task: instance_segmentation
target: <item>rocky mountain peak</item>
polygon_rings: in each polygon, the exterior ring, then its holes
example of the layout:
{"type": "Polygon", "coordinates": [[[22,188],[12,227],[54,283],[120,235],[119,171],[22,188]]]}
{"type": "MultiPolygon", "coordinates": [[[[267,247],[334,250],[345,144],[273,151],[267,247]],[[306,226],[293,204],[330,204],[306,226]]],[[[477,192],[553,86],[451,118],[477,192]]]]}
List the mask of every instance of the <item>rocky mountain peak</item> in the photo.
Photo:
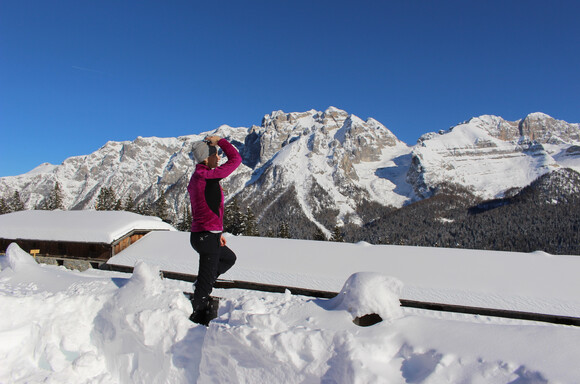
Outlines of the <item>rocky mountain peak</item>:
{"type": "MultiPolygon", "coordinates": [[[[534,142],[542,144],[550,143],[557,144],[576,142],[580,142],[580,124],[573,124],[558,120],[544,113],[536,112],[528,115],[523,119],[515,121],[508,121],[499,116],[489,115],[483,115],[478,117],[474,117],[465,122],[453,127],[448,131],[441,131],[438,133],[442,134],[467,127],[474,127],[482,130],[488,133],[493,137],[505,141],[519,141],[534,142]]],[[[434,137],[432,132],[422,136],[420,140],[423,141],[434,137]]]]}
{"type": "Polygon", "coordinates": [[[287,113],[281,110],[275,111],[264,116],[262,120],[261,127],[267,130],[271,129],[278,130],[286,130],[289,128],[309,128],[315,125],[323,126],[328,130],[337,129],[341,127],[349,115],[347,112],[334,107],[329,107],[323,112],[317,111],[313,109],[305,112],[295,112],[287,113]]]}
{"type": "Polygon", "coordinates": [[[354,115],[349,115],[345,121],[343,127],[336,133],[335,138],[350,155],[353,164],[357,164],[361,162],[366,162],[379,161],[381,157],[383,149],[387,147],[407,146],[397,138],[394,134],[383,125],[374,119],[368,119],[366,122],[354,115]]]}
{"type": "Polygon", "coordinates": [[[483,130],[491,135],[491,136],[504,141],[508,141],[517,140],[521,135],[518,126],[518,122],[507,121],[498,116],[490,115],[484,115],[470,119],[467,124],[474,126],[483,130]]]}
{"type": "Polygon", "coordinates": [[[519,124],[520,135],[542,144],[548,143],[555,144],[574,141],[576,142],[580,142],[580,124],[571,124],[561,120],[557,120],[546,114],[538,112],[527,115],[519,124]]]}
{"type": "Polygon", "coordinates": [[[329,130],[339,129],[343,126],[345,121],[349,115],[346,111],[334,107],[330,107],[322,113],[321,118],[321,122],[324,127],[329,130]]]}

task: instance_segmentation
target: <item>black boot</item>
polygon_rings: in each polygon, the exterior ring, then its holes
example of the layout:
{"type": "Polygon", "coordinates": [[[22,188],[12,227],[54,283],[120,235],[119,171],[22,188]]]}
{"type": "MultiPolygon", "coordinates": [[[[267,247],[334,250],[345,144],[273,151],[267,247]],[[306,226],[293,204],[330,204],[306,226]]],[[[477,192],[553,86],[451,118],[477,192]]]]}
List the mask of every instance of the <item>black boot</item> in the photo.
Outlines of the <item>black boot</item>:
{"type": "Polygon", "coordinates": [[[192,322],[206,326],[208,326],[210,321],[214,319],[218,316],[219,302],[219,298],[211,297],[206,301],[198,306],[194,306],[194,310],[190,318],[192,322]]]}
{"type": "Polygon", "coordinates": [[[189,319],[193,322],[199,324],[206,326],[208,326],[210,321],[207,309],[203,309],[205,310],[201,310],[195,311],[193,312],[189,319]]]}
{"type": "Polygon", "coordinates": [[[210,321],[218,317],[219,303],[219,298],[215,297],[210,297],[209,307],[208,309],[208,313],[210,317],[210,321]]]}

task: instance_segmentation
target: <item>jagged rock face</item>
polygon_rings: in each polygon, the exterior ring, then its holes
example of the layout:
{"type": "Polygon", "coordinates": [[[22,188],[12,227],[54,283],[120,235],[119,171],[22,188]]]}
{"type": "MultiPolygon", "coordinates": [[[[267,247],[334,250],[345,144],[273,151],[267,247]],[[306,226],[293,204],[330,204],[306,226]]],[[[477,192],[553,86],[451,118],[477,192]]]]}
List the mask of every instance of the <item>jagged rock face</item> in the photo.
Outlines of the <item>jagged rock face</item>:
{"type": "Polygon", "coordinates": [[[528,138],[541,144],[563,144],[567,143],[580,142],[580,124],[570,124],[564,121],[557,120],[543,113],[534,113],[529,115],[519,123],[519,134],[528,138]]]}
{"type": "Polygon", "coordinates": [[[496,116],[482,116],[456,126],[445,132],[426,134],[420,138],[412,153],[412,160],[407,179],[413,186],[415,193],[422,198],[428,197],[442,189],[464,189],[481,198],[486,199],[501,197],[507,190],[520,189],[529,184],[539,176],[564,166],[580,169],[580,159],[574,150],[578,143],[580,131],[579,125],[562,122],[540,113],[534,113],[519,121],[510,122],[496,116]]]}
{"type": "Polygon", "coordinates": [[[124,199],[131,194],[139,202],[155,202],[163,192],[176,218],[189,204],[186,188],[194,166],[190,150],[193,142],[214,133],[230,140],[242,154],[243,163],[237,171],[222,182],[227,199],[237,195],[242,207],[252,206],[258,219],[269,226],[280,220],[280,212],[301,217],[304,222],[317,226],[328,234],[334,225],[347,223],[362,224],[360,213],[365,202],[396,207],[440,192],[468,194],[482,198],[491,198],[520,189],[541,175],[562,167],[580,170],[580,130],[578,124],[569,124],[539,113],[532,114],[520,121],[510,122],[496,116],[480,116],[444,132],[424,134],[412,148],[396,138],[384,125],[371,118],[364,120],[332,106],[323,112],[314,110],[298,113],[276,111],[264,116],[261,126],[235,128],[224,125],[211,132],[175,138],[138,138],[131,142],[109,142],[92,154],[70,158],[57,166],[45,164],[24,175],[0,178],[0,197],[9,197],[17,189],[27,209],[32,209],[50,194],[56,181],[61,184],[66,209],[92,209],[101,187],[113,187],[118,198],[124,199]]]}
{"type": "MultiPolygon", "coordinates": [[[[259,164],[264,164],[269,160],[283,147],[298,139],[302,136],[308,136],[312,131],[319,130],[325,134],[341,128],[348,117],[347,112],[334,108],[330,108],[324,112],[320,112],[313,110],[301,113],[285,113],[282,111],[276,111],[263,117],[261,128],[255,127],[253,131],[259,138],[260,146],[259,164]]],[[[317,146],[313,146],[313,150],[318,150],[317,146]]]]}
{"type": "Polygon", "coordinates": [[[308,219],[321,227],[328,228],[328,223],[344,220],[348,217],[352,220],[357,220],[356,211],[360,201],[373,198],[366,189],[358,185],[362,177],[379,179],[376,175],[357,170],[357,165],[372,162],[381,162],[384,153],[393,148],[395,154],[403,149],[409,151],[408,147],[400,141],[384,126],[372,119],[364,121],[355,116],[334,108],[330,108],[324,112],[313,111],[286,114],[280,111],[265,116],[259,129],[254,127],[246,139],[246,150],[249,145],[260,150],[259,159],[252,157],[248,165],[254,166],[254,171],[251,179],[239,196],[244,205],[257,206],[262,215],[258,218],[266,221],[283,202],[278,199],[286,199],[285,191],[291,188],[295,191],[297,203],[308,219]],[[325,211],[333,211],[332,218],[326,217],[325,211]]]}
{"type": "MultiPolygon", "coordinates": [[[[519,139],[522,135],[520,131],[518,122],[513,122],[507,121],[497,116],[486,115],[469,120],[469,124],[473,125],[487,132],[492,136],[503,141],[510,141],[519,139]]],[[[481,140],[478,146],[483,146],[481,140]]]]}
{"type": "Polygon", "coordinates": [[[355,116],[351,116],[345,120],[343,128],[337,133],[336,138],[347,152],[354,164],[362,162],[373,162],[380,161],[382,156],[382,150],[386,147],[396,147],[400,142],[394,135],[381,124],[373,119],[369,119],[365,122],[359,119],[355,116]]]}

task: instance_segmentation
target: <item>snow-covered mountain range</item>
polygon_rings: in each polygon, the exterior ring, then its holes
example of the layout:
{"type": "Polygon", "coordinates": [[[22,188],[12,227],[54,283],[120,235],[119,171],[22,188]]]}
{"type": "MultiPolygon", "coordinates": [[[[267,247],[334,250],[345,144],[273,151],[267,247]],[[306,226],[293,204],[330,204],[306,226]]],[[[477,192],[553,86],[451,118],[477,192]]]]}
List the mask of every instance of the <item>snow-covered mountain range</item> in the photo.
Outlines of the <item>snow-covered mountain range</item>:
{"type": "Polygon", "coordinates": [[[412,164],[409,170],[408,181],[413,185],[415,193],[421,197],[428,197],[439,188],[451,185],[464,188],[476,196],[486,199],[500,197],[508,191],[524,187],[540,176],[561,167],[565,167],[580,170],[580,133],[579,124],[570,124],[541,113],[532,113],[522,120],[514,122],[505,121],[500,117],[487,115],[474,118],[447,131],[422,135],[412,152],[412,164]]]}
{"type": "Polygon", "coordinates": [[[43,164],[23,175],[0,178],[0,197],[7,198],[18,190],[26,208],[30,209],[40,204],[50,193],[57,181],[62,189],[65,209],[92,209],[101,187],[113,187],[118,198],[123,199],[130,195],[138,202],[154,202],[164,193],[176,217],[188,206],[186,187],[194,167],[190,150],[193,142],[211,134],[217,134],[233,142],[243,156],[243,163],[234,174],[222,182],[228,199],[237,196],[240,206],[251,206],[263,228],[274,224],[284,217],[295,215],[304,217],[328,234],[333,226],[349,223],[363,224],[360,213],[369,204],[397,207],[449,190],[467,192],[480,199],[497,198],[521,189],[543,174],[565,167],[580,171],[580,125],[561,121],[541,113],[533,113],[521,120],[513,122],[488,115],[473,118],[450,129],[424,134],[413,147],[401,141],[381,123],[371,118],[365,120],[332,106],[323,112],[314,110],[297,113],[278,111],[265,115],[260,126],[234,128],[224,125],[213,131],[175,138],[139,137],[135,141],[109,142],[92,154],[68,158],[60,165],[43,164]]]}

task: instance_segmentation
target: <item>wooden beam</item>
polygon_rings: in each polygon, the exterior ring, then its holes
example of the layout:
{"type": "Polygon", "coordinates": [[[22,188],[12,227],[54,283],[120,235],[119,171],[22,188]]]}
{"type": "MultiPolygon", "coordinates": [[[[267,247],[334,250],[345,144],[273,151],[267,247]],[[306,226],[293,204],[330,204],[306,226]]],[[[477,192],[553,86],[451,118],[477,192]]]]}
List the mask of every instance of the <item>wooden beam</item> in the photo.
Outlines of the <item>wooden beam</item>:
{"type": "Polygon", "coordinates": [[[401,306],[405,307],[414,308],[437,311],[459,313],[495,317],[523,320],[543,322],[566,325],[580,326],[580,318],[576,317],[536,313],[510,310],[467,306],[439,303],[426,302],[402,299],[400,298],[401,306]]]}

